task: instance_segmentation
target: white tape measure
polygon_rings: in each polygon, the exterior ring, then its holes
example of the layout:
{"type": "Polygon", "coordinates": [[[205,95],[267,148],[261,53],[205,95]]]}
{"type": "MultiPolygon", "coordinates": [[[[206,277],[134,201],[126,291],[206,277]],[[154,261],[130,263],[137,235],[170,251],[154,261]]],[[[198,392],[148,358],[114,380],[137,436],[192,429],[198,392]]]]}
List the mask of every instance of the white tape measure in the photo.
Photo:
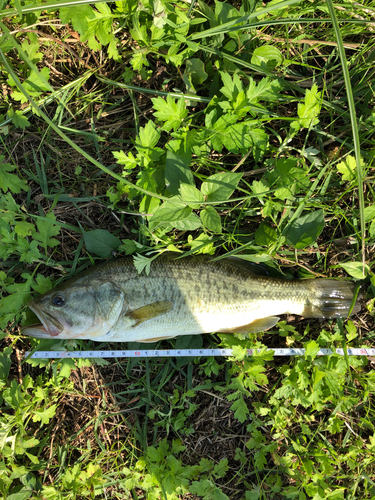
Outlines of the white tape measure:
{"type": "MultiPolygon", "coordinates": [[[[173,349],[169,350],[116,350],[108,351],[104,350],[96,351],[37,351],[30,355],[30,351],[25,353],[25,357],[31,356],[29,359],[70,358],[143,358],[188,357],[227,356],[233,356],[232,349],[173,349]]],[[[305,349],[301,348],[274,348],[266,351],[273,352],[275,356],[299,356],[305,354],[305,349]]],[[[371,348],[348,348],[347,352],[349,356],[375,356],[375,349],[371,348]]],[[[344,355],[344,350],[339,348],[334,350],[323,348],[318,351],[317,355],[329,355],[335,353],[340,355],[344,355]]],[[[254,356],[256,353],[256,349],[247,349],[247,356],[254,356]]],[[[261,352],[258,348],[257,352],[261,352]]]]}

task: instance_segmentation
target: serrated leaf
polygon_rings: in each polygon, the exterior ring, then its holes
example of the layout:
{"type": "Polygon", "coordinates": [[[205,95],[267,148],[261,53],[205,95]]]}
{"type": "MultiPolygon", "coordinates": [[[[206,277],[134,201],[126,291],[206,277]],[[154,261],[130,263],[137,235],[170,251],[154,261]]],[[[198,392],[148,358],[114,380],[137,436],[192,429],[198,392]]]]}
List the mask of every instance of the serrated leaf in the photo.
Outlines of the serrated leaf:
{"type": "Polygon", "coordinates": [[[27,191],[28,187],[25,180],[20,179],[16,174],[10,173],[17,169],[15,166],[8,163],[2,163],[5,158],[4,156],[0,155],[0,189],[4,192],[10,191],[17,194],[21,192],[21,190],[27,191]]]}
{"type": "MultiPolygon", "coordinates": [[[[245,153],[251,148],[253,148],[253,155],[255,160],[259,161],[260,157],[266,151],[268,143],[268,136],[264,130],[254,127],[258,123],[254,121],[249,121],[234,123],[232,122],[237,120],[237,116],[226,114],[213,121],[212,127],[208,127],[208,132],[212,146],[216,151],[221,152],[224,146],[229,151],[235,153],[241,152],[245,153]]],[[[205,118],[208,119],[208,114],[205,118]]]]}
{"type": "Polygon", "coordinates": [[[143,49],[141,50],[134,51],[133,55],[130,62],[135,72],[136,71],[140,71],[143,67],[144,66],[149,66],[149,64],[145,53],[143,49]]]}
{"type": "Polygon", "coordinates": [[[50,86],[44,81],[48,81],[50,73],[50,68],[44,67],[37,73],[32,69],[30,75],[27,79],[23,84],[24,88],[28,91],[33,92],[42,92],[51,90],[50,86]]]}
{"type": "Polygon", "coordinates": [[[318,211],[311,212],[293,221],[283,232],[288,244],[292,245],[297,249],[301,249],[313,244],[321,233],[324,228],[325,223],[324,219],[323,210],[316,210],[318,211]]]}
{"type": "Polygon", "coordinates": [[[160,136],[160,132],[156,130],[155,124],[149,119],[145,127],[141,127],[139,134],[137,137],[135,145],[139,154],[143,153],[144,149],[151,149],[155,147],[159,140],[160,136]]]}
{"type": "Polygon", "coordinates": [[[237,186],[242,176],[241,173],[224,172],[222,173],[214,174],[206,179],[202,184],[201,191],[206,198],[206,201],[227,201],[233,193],[237,186]]]}
{"type": "Polygon", "coordinates": [[[124,151],[113,151],[112,153],[115,158],[116,158],[117,162],[117,163],[122,165],[127,169],[134,169],[137,165],[136,159],[130,151],[127,155],[124,151]]]}
{"type": "Polygon", "coordinates": [[[51,211],[42,219],[38,219],[36,224],[39,232],[35,232],[33,235],[33,238],[39,241],[43,246],[45,250],[49,247],[54,247],[58,245],[59,241],[52,237],[57,236],[60,232],[60,227],[48,221],[55,221],[56,219],[55,215],[51,211]]]}
{"type": "Polygon", "coordinates": [[[61,365],[58,376],[64,378],[69,378],[70,374],[71,374],[71,370],[73,370],[76,368],[74,359],[65,359],[61,360],[61,365]]]}
{"type": "Polygon", "coordinates": [[[174,99],[169,93],[166,100],[160,97],[152,99],[153,105],[156,110],[153,114],[159,120],[165,122],[162,129],[168,132],[173,128],[175,130],[180,127],[184,119],[188,113],[185,103],[183,99],[174,99]]]}
{"type": "Polygon", "coordinates": [[[238,399],[234,402],[230,408],[231,410],[235,412],[233,416],[241,422],[241,423],[245,422],[249,413],[249,410],[244,400],[242,395],[240,394],[238,399]]]}
{"type": "Polygon", "coordinates": [[[60,19],[63,24],[67,24],[71,20],[74,29],[82,36],[88,29],[88,24],[87,20],[95,17],[93,10],[89,5],[81,5],[77,4],[69,7],[64,7],[59,9],[60,19]]]}
{"type": "Polygon", "coordinates": [[[222,233],[222,226],[220,217],[216,210],[212,206],[208,206],[200,212],[200,216],[204,227],[210,231],[217,233],[222,233]]]}
{"type": "Polygon", "coordinates": [[[114,236],[106,230],[100,229],[90,231],[86,231],[83,233],[83,237],[86,248],[89,253],[93,253],[103,258],[109,258],[112,254],[112,252],[118,248],[121,244],[120,239],[114,236]]]}
{"type": "Polygon", "coordinates": [[[316,341],[312,340],[304,344],[305,352],[304,356],[306,360],[312,361],[315,359],[320,348],[319,344],[316,341]]]}
{"type": "Polygon", "coordinates": [[[53,404],[48,408],[44,410],[34,410],[32,418],[33,422],[37,422],[41,421],[43,425],[44,424],[48,424],[51,419],[52,418],[53,418],[56,412],[57,405],[53,404]]]}
{"type": "Polygon", "coordinates": [[[34,224],[26,222],[27,221],[19,221],[15,226],[15,231],[18,235],[23,237],[30,236],[35,229],[35,228],[34,224]]]}
{"type": "Polygon", "coordinates": [[[305,95],[304,102],[298,104],[298,111],[299,123],[301,127],[308,128],[315,125],[320,122],[318,118],[320,112],[321,104],[321,92],[318,91],[318,87],[315,83],[311,89],[306,89],[306,93],[305,95]]]}
{"type": "Polygon", "coordinates": [[[14,127],[20,128],[23,130],[25,130],[30,124],[30,123],[25,115],[23,115],[22,111],[18,111],[18,109],[13,116],[12,119],[12,123],[16,126],[14,127]]]}
{"type": "Polygon", "coordinates": [[[38,292],[38,293],[43,294],[52,289],[53,285],[51,279],[42,275],[38,273],[36,279],[36,283],[32,284],[33,291],[34,290],[38,292]]]}

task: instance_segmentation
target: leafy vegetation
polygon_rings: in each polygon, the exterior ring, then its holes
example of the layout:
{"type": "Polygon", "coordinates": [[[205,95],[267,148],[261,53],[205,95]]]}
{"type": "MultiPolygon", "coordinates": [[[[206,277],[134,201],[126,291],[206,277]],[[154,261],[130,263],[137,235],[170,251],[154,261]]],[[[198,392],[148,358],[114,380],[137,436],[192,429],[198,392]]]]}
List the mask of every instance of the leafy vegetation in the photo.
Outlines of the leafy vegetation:
{"type": "Polygon", "coordinates": [[[372,360],[364,357],[316,356],[320,347],[369,347],[374,337],[375,277],[372,270],[375,238],[375,198],[372,183],[374,163],[374,3],[290,0],[263,3],[247,0],[234,5],[220,1],[146,0],[53,2],[0,0],[0,137],[2,148],[0,159],[0,314],[1,342],[0,365],[0,493],[9,500],[106,498],[235,500],[282,499],[369,499],[375,497],[375,435],[373,399],[375,388],[372,360]],[[183,348],[218,345],[233,349],[233,358],[122,360],[26,360],[25,350],[76,350],[99,347],[90,342],[28,339],[20,334],[19,325],[34,321],[26,305],[32,295],[44,293],[61,280],[115,253],[133,256],[138,272],[149,272],[153,259],[166,250],[183,255],[206,253],[221,258],[232,254],[286,277],[348,276],[362,284],[364,297],[362,313],[345,322],[284,318],[273,331],[255,335],[182,337],[161,345],[183,348]],[[265,347],[305,347],[305,356],[288,359],[275,358],[265,347]],[[260,348],[258,355],[246,358],[246,348],[260,348]]]}

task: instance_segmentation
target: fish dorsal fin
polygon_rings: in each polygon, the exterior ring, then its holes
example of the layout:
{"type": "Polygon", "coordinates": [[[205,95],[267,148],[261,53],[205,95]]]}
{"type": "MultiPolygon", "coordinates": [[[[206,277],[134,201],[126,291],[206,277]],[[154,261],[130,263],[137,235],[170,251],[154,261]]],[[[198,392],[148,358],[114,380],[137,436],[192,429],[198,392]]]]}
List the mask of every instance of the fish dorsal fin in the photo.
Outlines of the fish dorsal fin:
{"type": "Polygon", "coordinates": [[[137,309],[127,312],[126,315],[137,322],[132,326],[136,326],[143,322],[167,313],[172,309],[173,303],[169,301],[159,301],[141,307],[137,309]]]}
{"type": "Polygon", "coordinates": [[[248,324],[239,327],[223,329],[219,330],[219,332],[224,333],[255,333],[262,332],[269,329],[276,325],[280,318],[278,317],[265,317],[267,318],[258,319],[248,324]]]}

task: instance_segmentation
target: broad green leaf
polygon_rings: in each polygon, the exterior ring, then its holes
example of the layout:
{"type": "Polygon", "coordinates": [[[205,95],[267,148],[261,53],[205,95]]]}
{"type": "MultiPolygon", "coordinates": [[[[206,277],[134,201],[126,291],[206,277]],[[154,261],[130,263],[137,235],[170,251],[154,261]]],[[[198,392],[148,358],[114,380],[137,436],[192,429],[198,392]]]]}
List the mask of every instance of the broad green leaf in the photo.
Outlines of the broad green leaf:
{"type": "Polygon", "coordinates": [[[325,225],[323,210],[316,210],[318,211],[311,212],[293,221],[283,232],[283,236],[285,236],[288,244],[292,245],[297,249],[301,249],[313,244],[321,233],[325,225]]]}
{"type": "Polygon", "coordinates": [[[366,264],[363,266],[362,262],[351,262],[347,263],[341,263],[340,266],[341,267],[351,276],[355,278],[360,280],[365,279],[367,275],[370,270],[369,266],[366,264]]]}
{"type": "Polygon", "coordinates": [[[281,53],[275,46],[271,45],[264,45],[266,46],[259,47],[254,50],[251,60],[251,63],[262,67],[268,70],[272,70],[283,62],[283,57],[281,53]]]}
{"type": "Polygon", "coordinates": [[[152,114],[160,121],[165,122],[161,129],[168,132],[172,129],[177,130],[181,126],[184,119],[188,113],[185,103],[183,99],[174,99],[169,93],[166,100],[160,97],[152,99],[153,105],[156,111],[152,114]]]}
{"type": "Polygon", "coordinates": [[[261,180],[257,181],[256,180],[252,182],[251,189],[255,195],[256,194],[258,197],[262,197],[266,195],[270,189],[268,182],[264,179],[259,179],[261,180]]]}
{"type": "MultiPolygon", "coordinates": [[[[342,180],[344,181],[348,181],[350,182],[355,180],[356,178],[356,160],[354,156],[350,155],[348,155],[344,160],[337,165],[337,169],[338,171],[342,176],[342,180]]],[[[364,162],[361,158],[361,166],[364,166],[364,162]]]]}
{"type": "Polygon", "coordinates": [[[219,201],[227,201],[233,193],[237,186],[242,176],[242,173],[223,172],[223,173],[214,174],[206,179],[202,184],[201,191],[206,198],[206,201],[212,202],[219,201]]]}
{"type": "Polygon", "coordinates": [[[107,258],[111,257],[113,251],[117,249],[121,245],[121,241],[116,237],[106,230],[102,229],[95,229],[97,230],[88,231],[83,233],[83,237],[86,248],[89,253],[93,253],[103,258],[107,258]]]}
{"type": "Polygon", "coordinates": [[[204,64],[202,60],[197,58],[193,58],[186,60],[186,65],[184,74],[190,77],[193,83],[200,84],[206,80],[208,76],[204,68],[205,68],[204,64]]]}
{"type": "Polygon", "coordinates": [[[178,201],[169,201],[165,202],[157,208],[150,220],[150,228],[155,228],[158,224],[174,222],[175,221],[181,221],[187,218],[192,213],[192,209],[184,204],[178,201]]]}
{"type": "Polygon", "coordinates": [[[8,163],[2,163],[5,158],[4,156],[0,155],[0,189],[4,192],[10,191],[17,194],[21,192],[21,190],[27,191],[28,187],[25,181],[21,179],[16,175],[12,173],[17,167],[8,163]]]}
{"type": "Polygon", "coordinates": [[[11,363],[11,357],[10,357],[13,352],[13,349],[9,346],[4,348],[2,352],[0,352],[0,380],[6,380],[8,377],[10,369],[11,363]]]}
{"type": "Polygon", "coordinates": [[[288,243],[298,249],[304,248],[314,243],[324,228],[324,219],[323,210],[316,210],[315,212],[311,212],[295,220],[288,226],[284,229],[283,234],[287,240],[288,243]]]}
{"type": "Polygon", "coordinates": [[[236,258],[239,258],[246,261],[256,263],[268,262],[273,260],[271,255],[270,255],[266,253],[257,253],[253,254],[241,254],[236,255],[236,258]]]}
{"type": "Polygon", "coordinates": [[[212,206],[208,206],[200,212],[200,216],[204,227],[210,231],[217,233],[222,233],[222,226],[220,217],[216,210],[212,206]]]}
{"type": "Polygon", "coordinates": [[[57,236],[60,232],[60,226],[54,225],[52,221],[56,221],[56,218],[52,211],[46,215],[44,219],[38,219],[36,224],[39,232],[35,232],[33,235],[33,238],[39,241],[43,246],[45,250],[49,247],[54,247],[58,245],[59,241],[52,236],[57,236]]]}
{"type": "Polygon", "coordinates": [[[371,222],[375,220],[375,205],[370,205],[372,206],[369,206],[364,209],[365,221],[366,222],[371,222]]]}
{"type": "Polygon", "coordinates": [[[194,231],[202,226],[201,220],[199,218],[195,213],[191,213],[187,218],[181,221],[177,221],[173,222],[173,227],[178,230],[181,231],[194,231]]]}
{"type": "Polygon", "coordinates": [[[262,246],[267,246],[273,244],[278,241],[277,240],[278,238],[276,230],[264,222],[262,222],[255,232],[255,236],[254,234],[256,244],[262,246]]]}
{"type": "Polygon", "coordinates": [[[201,204],[204,200],[203,194],[193,185],[189,184],[181,183],[179,191],[180,191],[181,199],[182,202],[185,203],[194,209],[199,209],[201,204]]]}
{"type": "Polygon", "coordinates": [[[195,239],[190,235],[188,237],[188,244],[191,248],[192,252],[193,250],[195,254],[206,254],[213,255],[215,252],[214,244],[211,237],[206,234],[202,233],[195,239]]]}
{"type": "Polygon", "coordinates": [[[370,237],[374,238],[375,236],[375,219],[374,219],[371,224],[369,230],[370,237]]]}
{"type": "Polygon", "coordinates": [[[179,189],[182,183],[195,186],[193,174],[189,167],[191,159],[191,152],[185,152],[180,149],[176,152],[168,150],[166,158],[165,181],[168,190],[171,194],[175,195],[179,194],[179,189]]]}

